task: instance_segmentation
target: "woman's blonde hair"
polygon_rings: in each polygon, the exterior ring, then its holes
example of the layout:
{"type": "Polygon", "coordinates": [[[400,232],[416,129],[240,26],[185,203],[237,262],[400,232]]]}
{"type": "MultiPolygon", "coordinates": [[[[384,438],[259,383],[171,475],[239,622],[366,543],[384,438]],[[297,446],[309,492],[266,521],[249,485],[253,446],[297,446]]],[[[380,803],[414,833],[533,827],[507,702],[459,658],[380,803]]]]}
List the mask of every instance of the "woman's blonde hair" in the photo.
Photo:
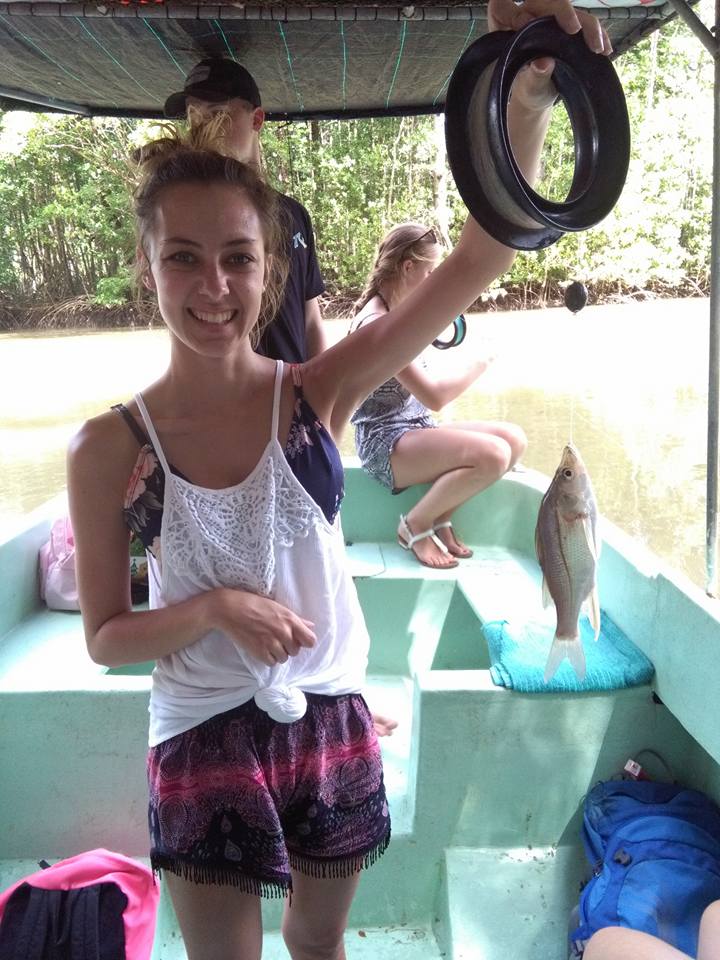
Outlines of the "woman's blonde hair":
{"type": "MultiPolygon", "coordinates": [[[[202,122],[195,121],[185,127],[173,124],[163,124],[163,135],[140,148],[134,155],[137,183],[133,195],[138,245],[148,259],[146,250],[147,238],[154,227],[155,215],[161,194],[167,186],[185,183],[202,184],[221,183],[236,187],[245,192],[259,218],[263,237],[267,271],[266,283],[258,320],[251,333],[251,341],[256,345],[265,329],[275,316],[281,304],[288,271],[287,248],[288,226],[286,213],[280,204],[277,192],[267,185],[254,167],[223,153],[224,132],[229,118],[223,113],[202,122]]],[[[141,275],[146,268],[138,267],[141,275]]]]}
{"type": "Polygon", "coordinates": [[[431,262],[435,259],[432,255],[432,248],[437,246],[438,241],[433,229],[416,222],[408,222],[393,227],[380,242],[374,264],[361,295],[354,305],[357,314],[372,298],[378,294],[383,283],[392,282],[398,279],[402,263],[408,260],[419,262],[431,262]]]}

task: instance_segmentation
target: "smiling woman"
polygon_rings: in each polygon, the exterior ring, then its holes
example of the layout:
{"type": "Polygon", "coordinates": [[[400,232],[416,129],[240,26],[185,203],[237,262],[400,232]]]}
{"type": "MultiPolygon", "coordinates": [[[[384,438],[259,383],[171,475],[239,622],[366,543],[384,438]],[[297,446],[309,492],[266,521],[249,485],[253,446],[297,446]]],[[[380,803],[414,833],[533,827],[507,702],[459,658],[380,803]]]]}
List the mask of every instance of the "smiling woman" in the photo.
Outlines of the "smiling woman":
{"type": "MultiPolygon", "coordinates": [[[[275,195],[249,167],[225,155],[215,122],[191,126],[187,141],[173,136],[150,145],[135,200],[144,284],[155,292],[171,342],[169,369],[129,404],[85,423],[70,448],[68,482],[86,641],[93,660],[111,667],[156,659],[150,705],[149,812],[152,866],[164,870],[190,960],[202,957],[235,957],[259,958],[262,935],[259,895],[293,893],[284,910],[283,935],[294,960],[314,955],[344,956],[343,934],[361,870],[382,855],[390,839],[390,825],[379,744],[363,694],[370,641],[347,564],[338,513],[343,494],[343,469],[335,442],[360,400],[413,359],[512,262],[514,254],[468,219],[455,251],[384,317],[303,364],[288,368],[253,351],[253,331],[274,312],[281,273],[282,228],[275,195]],[[131,610],[127,558],[129,529],[135,531],[147,548],[150,577],[150,610],[131,610]]],[[[529,179],[534,175],[552,101],[548,71],[527,71],[512,100],[515,156],[529,179]]],[[[597,38],[598,22],[561,0],[533,0],[533,9],[552,7],[569,29],[597,38]]],[[[513,17],[515,4],[496,2],[496,7],[513,17]]]]}

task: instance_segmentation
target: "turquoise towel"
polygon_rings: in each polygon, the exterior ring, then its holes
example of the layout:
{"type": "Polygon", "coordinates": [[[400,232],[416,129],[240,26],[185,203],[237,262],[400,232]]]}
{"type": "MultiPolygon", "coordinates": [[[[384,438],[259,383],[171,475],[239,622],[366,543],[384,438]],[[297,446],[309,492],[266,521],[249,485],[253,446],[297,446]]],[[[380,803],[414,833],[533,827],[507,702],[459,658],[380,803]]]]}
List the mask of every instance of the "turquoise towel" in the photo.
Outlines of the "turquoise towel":
{"type": "Polygon", "coordinates": [[[548,623],[511,623],[505,620],[486,623],[482,628],[490,650],[492,680],[495,684],[523,692],[559,692],[609,690],[649,683],[654,671],[652,663],[603,612],[601,616],[601,631],[597,643],[593,639],[593,629],[585,616],[580,619],[580,632],[586,659],[587,669],[585,678],[581,683],[568,661],[564,660],[551,680],[546,685],[543,676],[554,633],[554,626],[548,623]]]}

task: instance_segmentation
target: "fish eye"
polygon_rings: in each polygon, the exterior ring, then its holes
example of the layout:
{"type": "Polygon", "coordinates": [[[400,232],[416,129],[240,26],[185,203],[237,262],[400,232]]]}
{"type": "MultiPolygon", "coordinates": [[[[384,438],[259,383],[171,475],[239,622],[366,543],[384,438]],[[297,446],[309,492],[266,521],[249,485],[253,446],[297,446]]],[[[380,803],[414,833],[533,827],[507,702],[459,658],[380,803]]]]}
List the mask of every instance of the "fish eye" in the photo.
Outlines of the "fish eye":
{"type": "Polygon", "coordinates": [[[569,468],[565,468],[563,471],[563,476],[568,479],[571,479],[573,475],[573,471],[569,468]]]}

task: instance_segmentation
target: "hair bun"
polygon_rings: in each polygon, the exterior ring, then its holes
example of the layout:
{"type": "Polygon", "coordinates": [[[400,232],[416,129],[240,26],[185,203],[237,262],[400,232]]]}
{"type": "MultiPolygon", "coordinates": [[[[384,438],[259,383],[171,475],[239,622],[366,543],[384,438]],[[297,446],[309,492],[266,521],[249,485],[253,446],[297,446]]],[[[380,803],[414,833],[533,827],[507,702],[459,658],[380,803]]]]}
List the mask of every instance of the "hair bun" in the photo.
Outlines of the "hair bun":
{"type": "Polygon", "coordinates": [[[213,152],[223,156],[233,156],[227,147],[226,136],[230,122],[229,114],[222,111],[211,116],[191,106],[188,110],[188,122],[173,123],[165,121],[158,124],[160,135],[135,149],[131,155],[136,174],[141,179],[153,174],[168,160],[181,151],[213,152]]]}

